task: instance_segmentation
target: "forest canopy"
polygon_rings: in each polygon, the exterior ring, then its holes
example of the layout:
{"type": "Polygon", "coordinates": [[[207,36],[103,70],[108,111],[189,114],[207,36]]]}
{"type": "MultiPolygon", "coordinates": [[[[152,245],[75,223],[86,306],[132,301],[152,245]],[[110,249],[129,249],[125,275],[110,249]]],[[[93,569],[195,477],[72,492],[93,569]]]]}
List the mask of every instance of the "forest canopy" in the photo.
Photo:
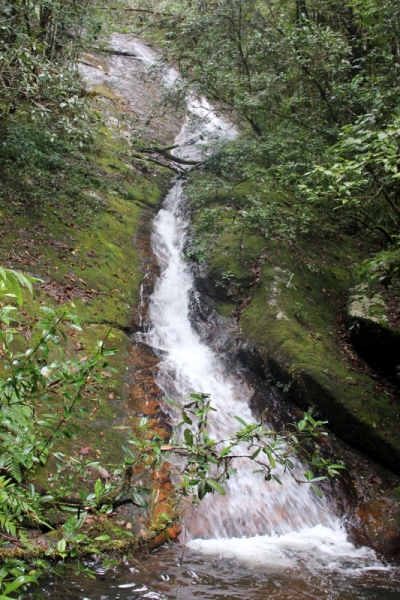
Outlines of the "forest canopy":
{"type": "Polygon", "coordinates": [[[400,189],[399,154],[400,126],[398,85],[400,64],[400,6],[396,0],[283,0],[156,1],[135,2],[136,12],[132,12],[137,32],[152,31],[163,50],[163,57],[167,64],[176,64],[184,77],[178,84],[176,92],[182,96],[188,88],[208,97],[223,111],[229,111],[248,129],[234,149],[227,152],[223,177],[232,183],[245,177],[261,179],[268,174],[295,193],[294,203],[316,207],[328,218],[351,232],[371,233],[375,242],[392,245],[397,243],[400,221],[399,193],[400,189]]]}
{"type": "MultiPolygon", "coordinates": [[[[369,232],[379,244],[396,245],[400,222],[399,142],[400,128],[398,85],[400,64],[400,7],[395,0],[276,0],[160,1],[156,0],[114,1],[109,7],[100,1],[76,0],[9,0],[0,2],[0,137],[2,141],[0,155],[3,176],[34,163],[46,144],[60,138],[80,147],[90,138],[88,105],[75,64],[85,46],[95,44],[98,36],[122,18],[124,26],[145,37],[150,37],[162,48],[164,64],[177,64],[183,77],[176,85],[176,96],[183,98],[190,86],[191,92],[206,96],[245,126],[245,133],[234,149],[230,148],[222,162],[223,177],[229,184],[248,176],[260,180],[268,174],[295,193],[294,204],[317,207],[342,227],[352,231],[369,232]]],[[[300,212],[307,221],[307,210],[300,212]]]]}

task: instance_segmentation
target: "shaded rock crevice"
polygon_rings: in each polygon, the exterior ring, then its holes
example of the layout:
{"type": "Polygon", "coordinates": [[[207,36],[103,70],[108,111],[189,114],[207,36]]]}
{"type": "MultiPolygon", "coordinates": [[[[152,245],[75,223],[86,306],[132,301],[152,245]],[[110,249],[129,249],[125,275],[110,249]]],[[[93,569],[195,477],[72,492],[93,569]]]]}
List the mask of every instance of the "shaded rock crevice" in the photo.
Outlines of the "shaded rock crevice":
{"type": "Polygon", "coordinates": [[[370,365],[384,376],[390,378],[393,383],[399,386],[398,371],[400,364],[400,328],[394,326],[388,321],[385,298],[379,291],[365,283],[354,288],[350,292],[347,304],[346,316],[353,344],[359,353],[370,365]]]}

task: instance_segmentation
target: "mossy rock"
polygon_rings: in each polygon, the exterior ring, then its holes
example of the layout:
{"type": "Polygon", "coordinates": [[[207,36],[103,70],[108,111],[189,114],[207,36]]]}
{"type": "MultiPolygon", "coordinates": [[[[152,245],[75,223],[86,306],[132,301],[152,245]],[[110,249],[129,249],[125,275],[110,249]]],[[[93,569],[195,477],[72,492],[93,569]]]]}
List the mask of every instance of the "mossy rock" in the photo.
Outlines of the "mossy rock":
{"type": "MultiPolygon", "coordinates": [[[[106,480],[115,468],[121,465],[126,454],[123,448],[135,428],[130,418],[134,414],[129,405],[131,391],[126,381],[128,374],[132,377],[137,367],[130,351],[128,334],[132,326],[132,312],[139,299],[139,290],[143,277],[143,270],[135,238],[140,220],[149,221],[161,202],[170,184],[171,172],[147,162],[132,149],[129,139],[119,127],[130,108],[126,99],[106,86],[95,90],[91,97],[102,118],[102,123],[97,124],[91,144],[82,152],[72,152],[68,146],[62,147],[57,156],[57,172],[54,176],[54,165],[43,163],[40,184],[36,192],[35,202],[31,201],[32,183],[20,182],[21,201],[17,204],[9,201],[5,185],[0,196],[0,219],[3,225],[0,253],[2,265],[23,271],[44,281],[36,287],[34,298],[26,296],[23,308],[27,321],[37,319],[43,306],[57,307],[79,316],[83,331],[66,331],[66,341],[62,343],[66,358],[82,358],[91,353],[97,341],[106,339],[106,349],[115,348],[118,354],[109,357],[109,366],[101,368],[104,379],[85,392],[81,406],[87,413],[75,412],[74,437],[57,437],[46,465],[26,475],[39,492],[57,492],[63,502],[84,503],[97,478],[106,480]],[[57,464],[64,462],[53,453],[62,453],[79,464],[76,469],[66,468],[60,475],[57,464]],[[88,467],[86,471],[85,462],[97,462],[100,469],[88,467]],[[127,430],[115,429],[122,424],[127,430]]],[[[70,513],[54,510],[49,517],[54,524],[62,523],[70,513]]],[[[62,414],[62,407],[54,402],[42,407],[43,413],[62,414]]],[[[159,134],[168,143],[174,138],[169,128],[159,134]]]]}
{"type": "MultiPolygon", "coordinates": [[[[239,358],[260,375],[275,384],[304,410],[313,405],[315,411],[339,437],[400,473],[400,437],[398,423],[400,408],[398,398],[353,364],[351,354],[356,352],[347,343],[339,343],[337,321],[340,317],[344,301],[352,284],[354,267],[363,259],[356,241],[331,229],[316,213],[315,220],[320,223],[319,230],[309,234],[299,235],[295,242],[248,232],[242,238],[232,227],[232,219],[226,218],[220,233],[209,240],[208,279],[203,285],[216,300],[219,312],[225,316],[232,314],[239,321],[244,341],[238,352],[239,358]]],[[[237,206],[244,205],[240,190],[232,192],[231,202],[237,206]]],[[[258,201],[268,204],[271,195],[258,189],[258,201]]],[[[377,302],[373,314],[382,321],[383,309],[377,302]]],[[[205,207],[197,211],[193,222],[200,221],[205,207]]],[[[201,179],[202,174],[198,173],[194,176],[201,179]]],[[[215,195],[213,202],[219,202],[215,195]]]]}
{"type": "Polygon", "coordinates": [[[377,389],[376,383],[367,375],[357,372],[347,357],[337,346],[335,333],[337,309],[328,290],[345,288],[347,277],[345,269],[336,264],[332,256],[326,273],[321,270],[305,280],[301,270],[295,268],[294,259],[287,253],[285,257],[286,266],[291,266],[285,273],[293,273],[290,286],[282,276],[282,267],[277,276],[271,278],[271,273],[276,267],[264,267],[260,283],[252,293],[252,301],[241,313],[242,332],[255,344],[262,359],[266,376],[285,391],[291,399],[305,409],[315,406],[322,418],[328,420],[330,428],[345,441],[365,451],[397,472],[400,470],[400,438],[398,428],[399,407],[397,402],[383,390],[377,389]],[[330,278],[336,287],[327,287],[330,278]]]}

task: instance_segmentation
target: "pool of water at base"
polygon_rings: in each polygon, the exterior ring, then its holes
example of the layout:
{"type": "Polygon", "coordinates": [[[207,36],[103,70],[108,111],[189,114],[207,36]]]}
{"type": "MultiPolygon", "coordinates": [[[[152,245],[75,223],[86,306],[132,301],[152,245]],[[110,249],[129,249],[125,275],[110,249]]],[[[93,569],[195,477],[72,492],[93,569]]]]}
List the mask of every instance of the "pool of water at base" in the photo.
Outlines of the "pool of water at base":
{"type": "Polygon", "coordinates": [[[161,547],[149,555],[136,560],[131,559],[123,565],[109,569],[94,566],[95,581],[83,575],[43,579],[39,591],[45,600],[140,600],[144,599],[165,600],[189,600],[196,598],[203,600],[306,600],[310,599],[327,600],[392,600],[400,598],[400,567],[355,568],[352,564],[341,564],[339,570],[333,565],[320,566],[297,560],[294,569],[251,564],[217,555],[209,556],[201,554],[179,544],[161,547]]]}

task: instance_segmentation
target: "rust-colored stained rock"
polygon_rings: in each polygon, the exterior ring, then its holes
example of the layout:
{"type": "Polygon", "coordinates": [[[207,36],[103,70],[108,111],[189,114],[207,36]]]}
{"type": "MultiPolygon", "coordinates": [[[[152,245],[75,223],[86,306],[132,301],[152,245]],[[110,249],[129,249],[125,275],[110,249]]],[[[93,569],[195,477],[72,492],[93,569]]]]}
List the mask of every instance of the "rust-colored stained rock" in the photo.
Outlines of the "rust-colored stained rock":
{"type": "Polygon", "coordinates": [[[379,554],[387,558],[399,558],[400,548],[400,500],[393,495],[389,494],[378,499],[363,503],[357,508],[353,522],[351,524],[350,533],[357,544],[370,546],[379,554]]]}
{"type": "MultiPolygon", "coordinates": [[[[128,369],[125,381],[125,404],[126,418],[125,425],[131,424],[130,416],[147,416],[152,433],[158,434],[161,438],[168,441],[170,433],[170,427],[161,408],[161,403],[164,395],[155,380],[158,373],[159,356],[145,343],[131,339],[127,363],[128,369]]],[[[144,332],[149,324],[148,319],[149,299],[153,290],[156,279],[159,275],[160,270],[152,251],[151,242],[152,219],[155,214],[151,211],[143,211],[140,218],[135,238],[135,244],[138,249],[141,261],[141,269],[144,274],[142,282],[141,299],[139,306],[133,310],[129,324],[130,330],[138,332],[144,332]]],[[[150,474],[154,500],[152,504],[148,527],[158,530],[176,520],[176,515],[174,511],[174,492],[169,473],[170,465],[164,462],[163,468],[155,470],[150,474]]],[[[181,529],[179,525],[174,525],[162,531],[146,546],[150,550],[168,541],[173,540],[179,535],[181,529]]],[[[143,527],[139,532],[142,539],[146,537],[143,527]]]]}
{"type": "Polygon", "coordinates": [[[155,509],[154,514],[156,516],[158,505],[162,503],[167,500],[171,500],[171,498],[173,494],[173,489],[172,484],[170,481],[169,483],[165,483],[162,487],[158,489],[157,494],[157,505],[155,509]]]}
{"type": "Polygon", "coordinates": [[[130,349],[129,371],[125,383],[127,390],[127,409],[128,415],[134,414],[148,416],[163,417],[160,405],[160,401],[163,395],[160,389],[154,379],[157,372],[158,359],[147,345],[138,342],[133,342],[130,349]]]}
{"type": "Polygon", "coordinates": [[[152,521],[155,527],[160,526],[165,519],[165,515],[172,520],[175,516],[174,505],[174,491],[170,476],[170,464],[166,462],[161,469],[155,469],[152,474],[152,478],[155,492],[155,500],[152,513],[152,521]]]}
{"type": "Polygon", "coordinates": [[[156,469],[154,470],[152,475],[152,479],[160,485],[170,481],[170,478],[169,471],[171,468],[171,464],[167,462],[165,462],[162,469],[156,469]]]}
{"type": "Polygon", "coordinates": [[[181,525],[175,525],[169,528],[164,532],[160,533],[151,543],[149,549],[154,549],[165,543],[177,538],[181,531],[181,525]]]}

